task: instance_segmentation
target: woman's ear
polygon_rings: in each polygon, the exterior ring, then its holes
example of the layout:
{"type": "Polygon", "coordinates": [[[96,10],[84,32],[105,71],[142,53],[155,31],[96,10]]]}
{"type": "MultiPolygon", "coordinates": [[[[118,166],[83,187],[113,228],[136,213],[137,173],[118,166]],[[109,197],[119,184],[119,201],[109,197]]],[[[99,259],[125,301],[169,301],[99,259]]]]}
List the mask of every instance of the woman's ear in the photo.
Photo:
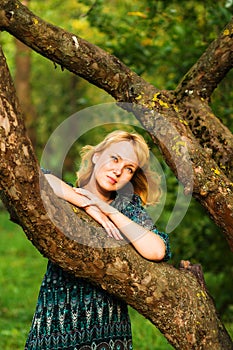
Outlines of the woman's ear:
{"type": "Polygon", "coordinates": [[[92,157],[92,160],[93,164],[97,164],[96,163],[99,157],[99,154],[98,153],[94,153],[92,157]]]}

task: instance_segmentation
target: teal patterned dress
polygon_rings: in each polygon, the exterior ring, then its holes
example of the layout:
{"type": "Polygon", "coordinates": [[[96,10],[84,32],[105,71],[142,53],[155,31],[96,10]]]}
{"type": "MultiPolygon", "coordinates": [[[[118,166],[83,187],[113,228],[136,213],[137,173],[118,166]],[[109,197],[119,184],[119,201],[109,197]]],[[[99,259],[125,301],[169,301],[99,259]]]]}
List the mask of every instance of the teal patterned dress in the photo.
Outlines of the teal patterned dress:
{"type": "MultiPolygon", "coordinates": [[[[25,350],[56,350],[60,349],[67,350],[133,350],[132,343],[131,326],[126,303],[112,296],[103,290],[90,284],[87,280],[75,277],[71,274],[64,271],[58,266],[49,261],[47,270],[43,280],[39,294],[37,305],[29,335],[25,346],[25,350]]],[[[134,221],[158,234],[164,241],[166,245],[166,252],[165,261],[169,259],[171,254],[167,234],[160,232],[155,228],[151,219],[141,204],[140,196],[134,195],[130,198],[122,195],[117,195],[112,205],[124,214],[134,221]]]]}

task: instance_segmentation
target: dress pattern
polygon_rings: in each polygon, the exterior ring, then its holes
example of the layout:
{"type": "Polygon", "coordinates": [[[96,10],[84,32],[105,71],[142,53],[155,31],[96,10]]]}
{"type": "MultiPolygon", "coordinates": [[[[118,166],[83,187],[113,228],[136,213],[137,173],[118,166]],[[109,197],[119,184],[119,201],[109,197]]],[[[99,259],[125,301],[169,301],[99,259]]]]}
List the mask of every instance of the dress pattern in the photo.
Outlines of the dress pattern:
{"type": "MultiPolygon", "coordinates": [[[[31,327],[25,347],[26,350],[132,350],[132,343],[131,326],[127,307],[126,303],[115,297],[98,287],[92,285],[86,280],[82,278],[78,278],[69,273],[64,271],[58,266],[49,261],[47,269],[40,290],[37,304],[31,327]]],[[[171,256],[168,238],[167,234],[158,231],[154,226],[152,221],[146,211],[141,204],[140,196],[134,195],[130,198],[122,195],[117,195],[112,205],[124,214],[136,222],[153,231],[163,239],[166,245],[166,255],[164,260],[168,260],[171,256]]]]}

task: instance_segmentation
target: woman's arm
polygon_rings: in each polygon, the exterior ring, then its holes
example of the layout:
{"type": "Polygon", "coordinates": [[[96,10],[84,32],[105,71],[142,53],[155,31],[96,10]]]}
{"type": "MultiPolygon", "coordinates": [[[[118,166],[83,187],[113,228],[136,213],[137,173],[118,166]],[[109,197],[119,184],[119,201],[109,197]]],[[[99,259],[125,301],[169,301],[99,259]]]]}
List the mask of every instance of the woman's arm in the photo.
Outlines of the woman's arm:
{"type": "Polygon", "coordinates": [[[57,196],[65,200],[70,202],[75,205],[79,207],[85,207],[85,205],[88,201],[88,199],[81,198],[80,196],[76,196],[71,186],[66,183],[57,177],[51,174],[45,174],[45,176],[50,185],[57,196]]]}
{"type": "Polygon", "coordinates": [[[50,185],[57,196],[65,200],[78,207],[82,208],[95,220],[100,224],[101,224],[108,234],[109,236],[119,240],[123,239],[122,235],[121,235],[119,230],[109,218],[97,207],[93,203],[92,199],[82,195],[75,193],[72,187],[57,177],[51,174],[45,174],[45,176],[50,185]]]}
{"type": "Polygon", "coordinates": [[[115,212],[111,212],[108,214],[105,213],[111,220],[133,245],[138,252],[146,259],[156,261],[160,261],[164,259],[166,251],[166,247],[164,242],[162,238],[158,235],[151,231],[136,223],[117,210],[115,212]]]}
{"type": "Polygon", "coordinates": [[[166,251],[166,247],[163,239],[159,235],[152,231],[135,222],[122,213],[112,206],[105,202],[100,199],[85,189],[75,188],[73,190],[90,198],[92,198],[93,202],[105,215],[109,217],[114,224],[124,235],[132,244],[139,253],[146,259],[156,261],[160,261],[164,259],[166,251]]]}

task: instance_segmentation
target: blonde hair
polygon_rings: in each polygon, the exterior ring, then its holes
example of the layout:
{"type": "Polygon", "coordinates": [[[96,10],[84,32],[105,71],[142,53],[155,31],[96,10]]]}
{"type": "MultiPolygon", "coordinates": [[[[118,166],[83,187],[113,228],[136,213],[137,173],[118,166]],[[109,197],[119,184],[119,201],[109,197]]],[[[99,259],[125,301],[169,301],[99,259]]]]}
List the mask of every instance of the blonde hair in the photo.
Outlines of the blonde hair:
{"type": "Polygon", "coordinates": [[[123,141],[128,141],[132,142],[136,154],[139,161],[139,165],[130,182],[133,185],[134,193],[139,195],[142,200],[143,204],[154,204],[158,201],[161,194],[160,181],[158,174],[150,169],[150,154],[148,145],[142,136],[139,133],[117,130],[108,134],[104,139],[104,140],[95,146],[87,145],[82,148],[80,153],[81,157],[81,163],[79,171],[77,173],[77,177],[76,186],[83,187],[88,183],[92,174],[94,168],[94,164],[92,160],[93,156],[96,152],[102,152],[113,143],[117,143],[123,141]]]}

